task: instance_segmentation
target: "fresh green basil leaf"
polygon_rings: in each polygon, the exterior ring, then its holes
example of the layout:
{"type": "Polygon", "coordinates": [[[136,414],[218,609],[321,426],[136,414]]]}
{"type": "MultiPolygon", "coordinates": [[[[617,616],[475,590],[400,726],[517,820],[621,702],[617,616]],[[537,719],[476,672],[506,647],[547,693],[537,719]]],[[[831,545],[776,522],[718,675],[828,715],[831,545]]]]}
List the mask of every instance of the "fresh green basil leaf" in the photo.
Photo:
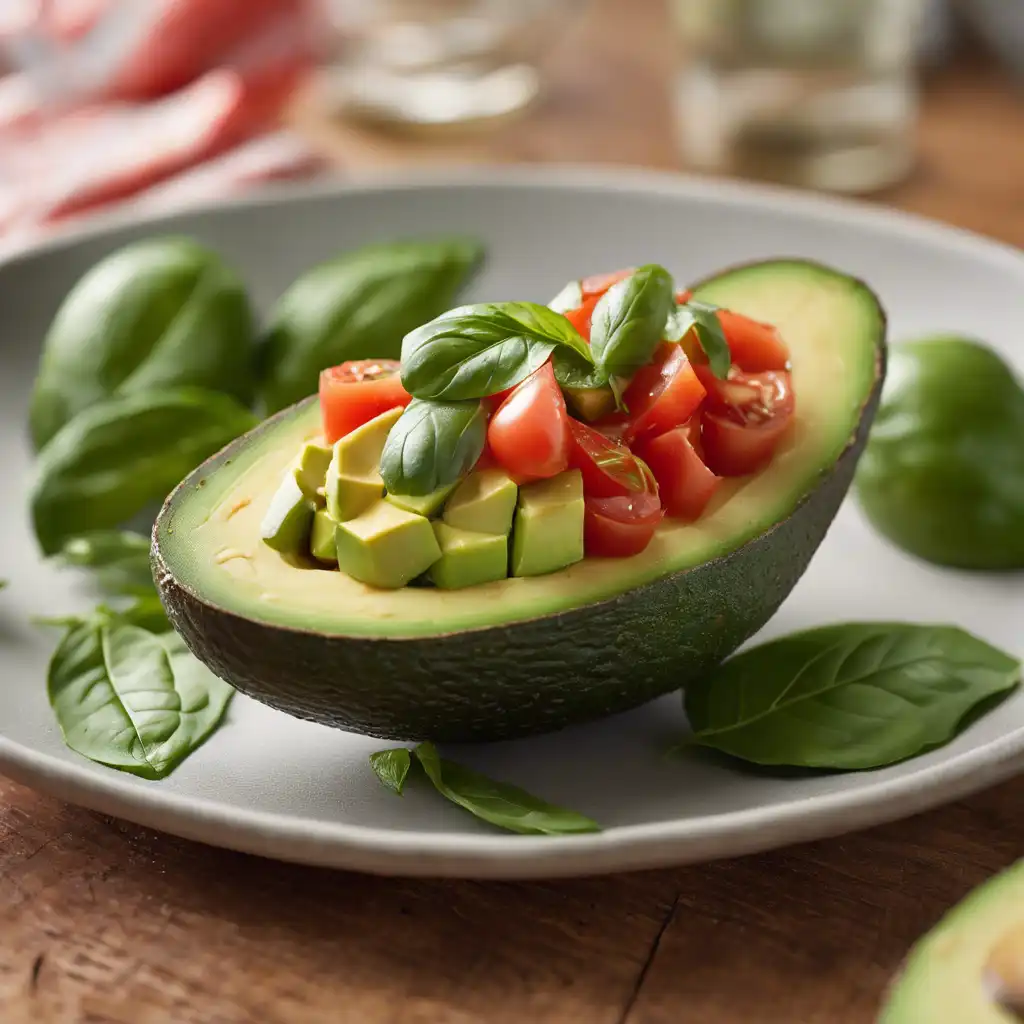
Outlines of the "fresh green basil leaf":
{"type": "Polygon", "coordinates": [[[100,530],[67,539],[55,558],[67,566],[91,569],[100,588],[110,594],[141,595],[151,594],[155,590],[150,563],[150,538],[139,533],[116,530],[100,530]]]}
{"type": "Polygon", "coordinates": [[[402,383],[408,392],[418,398],[451,401],[477,399],[501,392],[518,384],[542,365],[556,348],[563,347],[575,353],[578,363],[593,365],[589,347],[565,317],[539,304],[523,302],[485,303],[453,309],[407,335],[402,346],[402,383]]]}
{"type": "Polygon", "coordinates": [[[55,554],[73,536],[117,527],[152,504],[160,502],[181,479],[205,459],[256,424],[255,417],[226,394],[185,388],[137,393],[104,400],[89,407],[60,429],[37,458],[31,492],[31,507],[37,537],[44,554],[55,554]]]}
{"type": "Polygon", "coordinates": [[[590,348],[597,366],[609,376],[629,377],[650,361],[657,346],[663,339],[667,319],[674,306],[674,287],[671,275],[660,265],[646,265],[612,286],[600,299],[594,309],[591,324],[590,348]]]}
{"type": "Polygon", "coordinates": [[[483,450],[486,438],[487,416],[481,401],[442,402],[414,399],[390,431],[382,453],[380,471],[386,489],[395,494],[426,495],[438,488],[455,482],[475,465],[483,450]]]}
{"type": "Polygon", "coordinates": [[[232,687],[215,676],[190,654],[180,637],[173,633],[156,635],[131,624],[89,622],[71,628],[52,657],[48,677],[48,695],[67,745],[90,760],[151,779],[163,778],[216,729],[233,694],[232,687]]]}
{"type": "Polygon", "coordinates": [[[608,383],[607,375],[591,362],[583,358],[573,349],[566,347],[557,347],[552,354],[552,364],[555,377],[561,388],[588,389],[601,387],[608,383]]]}
{"type": "Polygon", "coordinates": [[[411,755],[409,750],[405,747],[388,749],[376,752],[370,755],[370,763],[380,782],[396,794],[401,796],[411,765],[411,755]]]}
{"type": "Polygon", "coordinates": [[[583,294],[580,280],[574,280],[566,284],[563,288],[553,299],[548,302],[548,307],[557,312],[563,314],[578,308],[583,304],[583,294]]]}
{"type": "Polygon", "coordinates": [[[552,805],[515,786],[493,780],[456,762],[441,758],[432,743],[421,743],[413,750],[417,760],[435,788],[443,796],[480,819],[510,831],[522,834],[572,834],[600,831],[600,826],[592,820],[576,812],[552,805]]]}
{"type": "Polygon", "coordinates": [[[668,341],[680,341],[692,329],[700,345],[708,359],[709,366],[713,374],[720,379],[726,379],[731,365],[731,352],[720,322],[717,315],[718,307],[692,300],[687,303],[676,307],[670,315],[666,328],[665,336],[668,341]]]}
{"type": "Polygon", "coordinates": [[[482,262],[483,248],[476,240],[454,237],[367,246],[310,269],[287,290],[271,313],[269,325],[259,353],[264,401],[269,412],[277,411],[316,391],[320,370],[344,361],[368,358],[398,358],[404,335],[452,306],[457,295],[482,262]]]}
{"type": "Polygon", "coordinates": [[[892,764],[952,739],[966,716],[978,704],[1017,685],[1021,663],[966,632],[955,627],[885,623],[866,623],[822,627],[775,640],[735,656],[705,678],[686,687],[684,699],[695,742],[757,764],[857,770],[892,764]]]}
{"type": "Polygon", "coordinates": [[[136,597],[126,603],[121,602],[115,605],[100,603],[88,615],[34,616],[29,619],[37,626],[69,629],[89,625],[97,626],[112,625],[133,625],[154,633],[168,632],[172,628],[156,592],[136,597]]]}
{"type": "Polygon", "coordinates": [[[240,279],[213,252],[186,238],[167,237],[149,239],[128,245],[99,262],[75,285],[60,307],[46,337],[30,411],[30,425],[36,448],[41,449],[63,426],[83,410],[113,396],[171,387],[200,387],[227,393],[248,404],[253,394],[253,325],[249,302],[240,279]]]}

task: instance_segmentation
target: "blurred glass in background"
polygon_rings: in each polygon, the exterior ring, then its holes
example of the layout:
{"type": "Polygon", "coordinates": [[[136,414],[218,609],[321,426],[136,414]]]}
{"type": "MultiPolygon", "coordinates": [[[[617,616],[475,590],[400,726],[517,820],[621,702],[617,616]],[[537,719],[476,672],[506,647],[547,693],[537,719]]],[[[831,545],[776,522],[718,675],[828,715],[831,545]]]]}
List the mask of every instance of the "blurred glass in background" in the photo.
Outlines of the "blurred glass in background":
{"type": "Polygon", "coordinates": [[[541,91],[543,58],[549,46],[561,36],[569,17],[580,9],[584,0],[324,0],[336,39],[330,71],[326,79],[330,101],[335,107],[360,118],[407,128],[438,128],[497,120],[525,109],[541,91]]]}
{"type": "Polygon", "coordinates": [[[862,192],[880,188],[901,179],[912,167],[917,103],[915,64],[926,0],[671,0],[682,51],[675,89],[679,132],[686,162],[701,171],[770,179],[780,183],[845,192],[862,192]]]}

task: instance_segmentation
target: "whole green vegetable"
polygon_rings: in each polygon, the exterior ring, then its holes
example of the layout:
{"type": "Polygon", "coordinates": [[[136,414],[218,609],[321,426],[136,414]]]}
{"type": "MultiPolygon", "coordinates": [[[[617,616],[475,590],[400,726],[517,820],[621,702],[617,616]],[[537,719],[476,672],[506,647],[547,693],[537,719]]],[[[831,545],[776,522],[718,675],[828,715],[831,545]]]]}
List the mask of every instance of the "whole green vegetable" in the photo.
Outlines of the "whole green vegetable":
{"type": "Polygon", "coordinates": [[[42,448],[75,414],[108,397],[165,387],[196,386],[224,392],[247,404],[253,396],[253,326],[249,303],[240,279],[214,253],[188,239],[164,236],[128,245],[105,258],[82,277],[63,301],[46,337],[30,411],[30,428],[37,449],[42,448]]]}
{"type": "Polygon", "coordinates": [[[1000,570],[1024,568],[1024,393],[1011,370],[998,355],[980,343],[964,338],[943,335],[907,343],[890,349],[889,369],[880,407],[857,476],[858,495],[867,517],[882,534],[914,555],[939,564],[971,569],[1000,570]]]}

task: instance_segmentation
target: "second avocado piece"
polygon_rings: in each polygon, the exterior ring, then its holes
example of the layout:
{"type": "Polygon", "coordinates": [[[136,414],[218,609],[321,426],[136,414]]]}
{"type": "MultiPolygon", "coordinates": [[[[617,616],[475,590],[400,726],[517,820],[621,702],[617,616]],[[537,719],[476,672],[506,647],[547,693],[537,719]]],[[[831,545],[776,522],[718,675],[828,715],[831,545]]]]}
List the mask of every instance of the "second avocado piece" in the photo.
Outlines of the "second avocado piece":
{"type": "Polygon", "coordinates": [[[383,589],[399,589],[431,567],[441,554],[429,520],[381,499],[361,515],[338,524],[336,531],[336,552],[339,569],[359,581],[383,589]]]}
{"type": "Polygon", "coordinates": [[[514,520],[511,563],[511,576],[534,576],[547,574],[581,561],[584,555],[584,503],[582,477],[578,470],[570,470],[551,478],[526,484],[519,488],[519,498],[514,520]]]}

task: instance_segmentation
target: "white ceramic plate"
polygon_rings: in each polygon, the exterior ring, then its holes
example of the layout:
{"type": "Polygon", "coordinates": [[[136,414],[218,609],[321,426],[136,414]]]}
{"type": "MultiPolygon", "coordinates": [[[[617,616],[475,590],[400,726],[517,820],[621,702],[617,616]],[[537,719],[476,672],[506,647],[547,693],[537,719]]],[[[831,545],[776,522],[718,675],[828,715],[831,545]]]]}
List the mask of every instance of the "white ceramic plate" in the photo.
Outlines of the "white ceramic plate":
{"type": "MultiPolygon", "coordinates": [[[[383,791],[367,766],[367,755],[383,743],[295,720],[238,697],[223,729],[164,782],[147,782],[89,763],[64,747],[45,698],[45,666],[55,638],[29,624],[30,615],[76,609],[92,599],[67,576],[40,564],[24,504],[29,460],[24,428],[26,403],[44,327],[67,288],[96,259],[129,239],[169,229],[196,235],[219,249],[243,271],[263,309],[298,274],[318,259],[370,240],[433,231],[466,231],[486,239],[491,257],[472,297],[547,299],[565,280],[582,272],[658,260],[686,281],[735,262],[780,254],[821,259],[868,279],[889,309],[893,338],[939,329],[974,332],[1024,365],[1024,257],[1013,250],[906,216],[779,192],[644,173],[510,169],[445,175],[336,189],[296,192],[132,226],[108,224],[0,266],[0,453],[5,493],[0,512],[0,576],[12,582],[0,595],[0,769],[17,779],[92,808],[191,838],[284,859],[385,873],[513,877],[595,873],[730,856],[864,827],[962,796],[1016,771],[1024,751],[1024,693],[1015,695],[942,750],[889,769],[857,774],[766,776],[708,757],[671,761],[662,752],[685,728],[679,699],[673,696],[612,720],[532,740],[460,749],[457,758],[599,819],[606,831],[577,838],[532,838],[496,833],[419,786],[400,800],[383,791]]],[[[1019,576],[975,576],[922,565],[888,546],[871,531],[849,499],[809,571],[763,635],[829,622],[883,617],[957,623],[1009,650],[1024,654],[1024,580],[1019,576]]]]}

